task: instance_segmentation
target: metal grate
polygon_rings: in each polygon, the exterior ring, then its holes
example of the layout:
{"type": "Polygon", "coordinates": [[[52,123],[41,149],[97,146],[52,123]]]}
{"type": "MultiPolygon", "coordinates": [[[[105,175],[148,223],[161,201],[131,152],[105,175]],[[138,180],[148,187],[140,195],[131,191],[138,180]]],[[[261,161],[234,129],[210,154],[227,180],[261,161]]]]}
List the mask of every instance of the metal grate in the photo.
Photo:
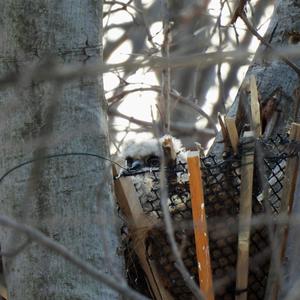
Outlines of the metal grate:
{"type": "MultiPolygon", "coordinates": [[[[208,224],[210,253],[216,299],[234,299],[235,295],[241,291],[235,291],[235,272],[237,256],[238,218],[239,211],[240,179],[241,156],[231,156],[218,160],[211,155],[201,159],[202,166],[206,211],[208,224]]],[[[150,230],[147,239],[147,258],[154,261],[161,275],[160,280],[169,291],[175,299],[193,299],[192,295],[174,264],[174,259],[164,229],[162,219],[162,212],[160,202],[160,188],[159,184],[160,172],[159,168],[134,172],[128,172],[122,175],[132,177],[141,204],[145,213],[158,219],[157,226],[150,230]]],[[[169,210],[173,220],[176,240],[181,251],[183,260],[192,277],[197,283],[197,270],[190,196],[189,191],[187,165],[179,161],[175,166],[166,169],[169,196],[168,201],[169,210]]],[[[268,202],[275,217],[280,212],[280,202],[287,156],[298,154],[297,147],[294,143],[289,143],[287,137],[277,136],[266,141],[257,141],[264,153],[265,173],[268,189],[268,202]]],[[[270,253],[268,228],[263,224],[254,226],[251,232],[249,273],[248,299],[263,299],[267,281],[270,253]]],[[[254,184],[253,199],[253,217],[262,217],[265,213],[265,202],[261,189],[261,185],[258,181],[254,184]]],[[[136,279],[130,280],[130,285],[140,291],[140,286],[135,286],[134,282],[140,282],[139,276],[144,276],[143,272],[135,272],[136,279]]],[[[248,147],[241,144],[240,155],[248,147]]],[[[127,268],[137,267],[130,264],[127,268]]],[[[257,173],[255,178],[259,178],[257,173]]],[[[134,249],[130,249],[129,254],[134,249]]]]}

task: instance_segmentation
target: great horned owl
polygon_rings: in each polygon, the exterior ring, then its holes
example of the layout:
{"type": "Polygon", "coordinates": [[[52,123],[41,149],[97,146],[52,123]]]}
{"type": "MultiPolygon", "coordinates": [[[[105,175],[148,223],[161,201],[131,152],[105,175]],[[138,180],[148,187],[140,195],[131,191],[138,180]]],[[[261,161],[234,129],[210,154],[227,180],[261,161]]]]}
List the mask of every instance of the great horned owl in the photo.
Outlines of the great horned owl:
{"type": "Polygon", "coordinates": [[[131,169],[140,169],[146,167],[150,168],[153,167],[160,167],[160,160],[161,152],[168,147],[172,146],[176,157],[172,157],[177,160],[185,161],[185,150],[182,145],[181,141],[169,135],[165,135],[159,139],[154,138],[142,141],[136,142],[133,140],[128,141],[123,147],[122,156],[127,160],[127,166],[131,169]]]}
{"type": "MultiPolygon", "coordinates": [[[[173,137],[166,135],[159,139],[151,139],[137,143],[130,141],[125,144],[122,155],[126,162],[128,170],[128,174],[132,174],[132,179],[136,189],[140,201],[144,211],[147,214],[151,213],[161,217],[160,200],[160,161],[161,153],[164,152],[167,163],[167,172],[168,187],[169,189],[178,188],[178,184],[180,185],[188,181],[188,175],[181,169],[175,167],[181,164],[185,164],[186,160],[185,154],[185,150],[182,146],[181,141],[173,137]]],[[[170,198],[169,203],[171,209],[176,207],[170,198]]],[[[172,198],[176,202],[176,196],[172,198]]]]}

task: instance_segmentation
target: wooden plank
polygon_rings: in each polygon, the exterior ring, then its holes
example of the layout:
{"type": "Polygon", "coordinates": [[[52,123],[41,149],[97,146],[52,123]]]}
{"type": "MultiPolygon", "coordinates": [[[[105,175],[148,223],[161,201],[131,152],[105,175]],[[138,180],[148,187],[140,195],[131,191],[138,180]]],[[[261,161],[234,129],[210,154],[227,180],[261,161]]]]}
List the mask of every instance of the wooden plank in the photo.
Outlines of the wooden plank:
{"type": "MultiPolygon", "coordinates": [[[[173,298],[161,283],[159,273],[153,261],[147,259],[147,251],[145,243],[145,239],[149,230],[158,220],[153,220],[144,214],[132,181],[130,177],[121,177],[114,181],[115,192],[118,203],[127,221],[133,242],[134,249],[139,259],[139,261],[146,275],[153,294],[153,299],[159,300],[160,299],[172,300],[173,298]]],[[[117,168],[113,165],[113,173],[115,177],[118,173],[117,168]]]]}
{"type": "Polygon", "coordinates": [[[205,296],[205,299],[210,300],[214,300],[214,295],[212,277],[211,265],[209,249],[207,226],[206,220],[203,187],[201,170],[200,166],[199,151],[188,151],[187,157],[189,176],[190,191],[191,195],[194,230],[198,270],[199,280],[199,285],[205,296]]]}
{"type": "Polygon", "coordinates": [[[226,126],[224,122],[220,113],[218,113],[218,118],[219,124],[221,128],[221,132],[223,137],[224,148],[226,148],[226,151],[227,149],[230,144],[230,143],[227,130],[226,126]]]}
{"type": "Polygon", "coordinates": [[[234,154],[236,154],[238,153],[238,149],[239,139],[238,133],[235,121],[236,121],[235,118],[227,117],[225,117],[225,123],[229,137],[230,142],[233,149],[234,154]]]}
{"type": "Polygon", "coordinates": [[[222,118],[221,114],[219,112],[218,115],[218,120],[220,125],[223,138],[224,141],[228,139],[228,134],[227,129],[222,118]]]}
{"type": "Polygon", "coordinates": [[[236,274],[236,290],[238,293],[235,300],[246,300],[247,298],[248,279],[249,265],[249,248],[251,227],[252,205],[253,176],[254,168],[254,146],[253,142],[251,147],[251,140],[253,141],[254,137],[253,132],[245,132],[243,138],[243,142],[247,143],[249,148],[250,152],[244,152],[242,156],[241,175],[240,205],[239,216],[239,224],[238,247],[237,263],[236,274]]]}
{"type": "Polygon", "coordinates": [[[261,119],[260,110],[260,106],[258,96],[258,92],[256,82],[254,75],[251,75],[250,80],[251,104],[251,105],[252,129],[254,132],[256,137],[260,137],[262,134],[261,119]]]}
{"type": "MultiPolygon", "coordinates": [[[[280,267],[285,251],[288,233],[288,224],[283,223],[276,226],[275,236],[276,238],[276,253],[273,253],[272,257],[266,294],[268,297],[268,299],[276,300],[280,289],[280,284],[279,275],[277,271],[278,267],[280,267]]],[[[285,172],[285,176],[283,184],[282,196],[281,203],[280,212],[280,216],[284,219],[289,217],[293,205],[295,189],[298,176],[299,159],[298,156],[288,157],[285,172]]],[[[300,141],[300,123],[292,123],[291,127],[290,136],[290,141],[300,141]]]]}
{"type": "Polygon", "coordinates": [[[176,159],[176,153],[174,147],[173,142],[171,137],[165,137],[162,143],[162,146],[167,164],[168,165],[171,160],[172,164],[176,159]]]}
{"type": "MultiPolygon", "coordinates": [[[[288,157],[287,161],[285,173],[285,178],[283,186],[283,191],[282,196],[283,194],[281,205],[281,210],[287,211],[289,214],[291,209],[294,198],[293,198],[295,190],[295,186],[297,178],[299,160],[298,156],[288,157]]],[[[290,137],[290,141],[300,141],[300,124],[298,123],[292,123],[291,128],[290,137]]]]}
{"type": "Polygon", "coordinates": [[[8,298],[7,288],[1,283],[0,286],[0,294],[2,298],[7,300],[8,298]]]}
{"type": "MultiPolygon", "coordinates": [[[[288,233],[286,236],[286,242],[284,254],[282,262],[282,273],[280,290],[278,293],[277,299],[290,299],[295,298],[295,289],[300,284],[296,284],[300,278],[299,274],[300,256],[299,257],[300,249],[300,241],[299,237],[300,227],[300,223],[296,221],[299,217],[300,213],[300,176],[297,176],[297,179],[295,189],[293,205],[290,211],[289,217],[291,218],[291,222],[288,227],[288,233]]],[[[300,163],[298,166],[298,175],[300,171],[300,163]]]]}

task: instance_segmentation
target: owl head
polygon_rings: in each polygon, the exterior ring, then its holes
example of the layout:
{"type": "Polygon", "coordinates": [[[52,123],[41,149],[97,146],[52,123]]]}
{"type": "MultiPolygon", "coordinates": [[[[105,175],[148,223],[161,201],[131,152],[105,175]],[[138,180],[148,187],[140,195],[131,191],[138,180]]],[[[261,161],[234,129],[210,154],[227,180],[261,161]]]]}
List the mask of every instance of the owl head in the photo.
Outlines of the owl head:
{"type": "Polygon", "coordinates": [[[181,141],[169,135],[165,135],[159,139],[154,138],[145,140],[137,142],[134,140],[129,141],[124,145],[122,153],[122,157],[126,160],[127,166],[129,170],[140,170],[144,168],[151,168],[160,166],[160,159],[162,151],[166,156],[174,160],[180,160],[185,161],[184,149],[182,146],[181,141]]]}

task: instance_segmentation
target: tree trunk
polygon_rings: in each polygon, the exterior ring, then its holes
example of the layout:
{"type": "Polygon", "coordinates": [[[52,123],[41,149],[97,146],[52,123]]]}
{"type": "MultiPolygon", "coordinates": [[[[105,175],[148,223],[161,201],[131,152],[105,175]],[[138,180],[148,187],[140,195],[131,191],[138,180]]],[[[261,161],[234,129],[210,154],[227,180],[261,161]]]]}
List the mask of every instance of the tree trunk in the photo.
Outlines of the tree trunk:
{"type": "MultiPolygon", "coordinates": [[[[56,0],[49,1],[37,0],[7,0],[2,3],[0,15],[1,28],[0,35],[0,75],[10,72],[20,71],[20,76],[15,86],[0,89],[1,124],[0,128],[1,174],[24,161],[49,155],[74,152],[91,153],[109,157],[106,111],[102,88],[102,80],[87,77],[63,83],[53,80],[49,82],[32,81],[31,76],[33,66],[41,65],[41,70],[50,72],[55,63],[79,63],[92,64],[98,62],[102,55],[102,1],[56,0]]],[[[15,170],[2,181],[0,186],[1,196],[0,212],[39,229],[48,236],[59,242],[88,262],[109,274],[121,273],[121,259],[115,255],[118,242],[111,184],[110,165],[107,161],[81,155],[59,157],[39,160],[15,170]]],[[[8,287],[9,299],[19,300],[48,299],[115,299],[119,297],[114,291],[94,280],[38,244],[32,242],[14,257],[3,257],[6,282],[8,287]]],[[[1,228],[1,250],[9,252],[23,244],[25,239],[16,232],[1,228]]]]}

